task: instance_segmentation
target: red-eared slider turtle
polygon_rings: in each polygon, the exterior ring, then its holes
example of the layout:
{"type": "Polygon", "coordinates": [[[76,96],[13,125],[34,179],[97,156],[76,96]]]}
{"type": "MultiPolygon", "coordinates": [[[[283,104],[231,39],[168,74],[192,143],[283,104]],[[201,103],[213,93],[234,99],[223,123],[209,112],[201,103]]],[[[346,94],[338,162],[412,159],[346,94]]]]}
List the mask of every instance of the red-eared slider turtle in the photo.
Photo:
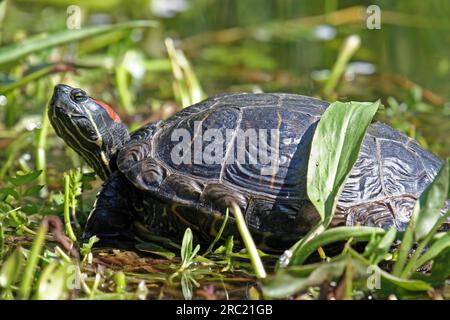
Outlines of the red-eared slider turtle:
{"type": "MultiPolygon", "coordinates": [[[[306,173],[311,142],[317,122],[329,103],[301,95],[264,93],[260,94],[239,93],[216,96],[186,108],[164,121],[145,125],[130,135],[118,116],[109,106],[90,97],[82,90],[60,84],[55,87],[49,110],[49,118],[58,135],[87,161],[99,176],[105,180],[85,229],[84,238],[95,235],[102,239],[133,237],[137,229],[144,227],[157,235],[174,234],[188,226],[196,230],[200,238],[211,239],[220,227],[227,208],[234,202],[240,207],[256,243],[262,248],[285,249],[318,222],[318,215],[308,199],[306,191],[306,173]]],[[[441,160],[405,135],[384,124],[376,122],[369,127],[358,159],[345,185],[338,204],[333,225],[362,225],[386,228],[394,226],[403,231],[408,222],[415,200],[433,179],[442,164],[441,160]]],[[[239,239],[231,214],[224,235],[233,234],[239,239]]]]}

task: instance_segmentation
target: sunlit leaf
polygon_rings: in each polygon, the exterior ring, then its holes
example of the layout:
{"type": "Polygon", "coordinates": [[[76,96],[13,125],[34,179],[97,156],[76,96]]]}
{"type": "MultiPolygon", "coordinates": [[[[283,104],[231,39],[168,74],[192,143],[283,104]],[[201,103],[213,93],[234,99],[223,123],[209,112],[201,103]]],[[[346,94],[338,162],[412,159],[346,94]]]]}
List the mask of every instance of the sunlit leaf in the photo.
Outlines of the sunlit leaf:
{"type": "Polygon", "coordinates": [[[381,103],[348,102],[350,103],[335,102],[330,105],[324,113],[318,124],[313,138],[308,166],[307,181],[307,191],[309,199],[314,205],[326,227],[331,220],[334,212],[337,199],[347,176],[351,170],[358,157],[360,148],[363,141],[366,130],[381,103]]]}
{"type": "Polygon", "coordinates": [[[444,164],[432,183],[431,183],[421,195],[419,199],[416,203],[419,211],[416,222],[415,229],[415,236],[416,240],[420,240],[429,233],[440,217],[446,200],[449,198],[449,189],[450,167],[450,158],[444,164]]]}

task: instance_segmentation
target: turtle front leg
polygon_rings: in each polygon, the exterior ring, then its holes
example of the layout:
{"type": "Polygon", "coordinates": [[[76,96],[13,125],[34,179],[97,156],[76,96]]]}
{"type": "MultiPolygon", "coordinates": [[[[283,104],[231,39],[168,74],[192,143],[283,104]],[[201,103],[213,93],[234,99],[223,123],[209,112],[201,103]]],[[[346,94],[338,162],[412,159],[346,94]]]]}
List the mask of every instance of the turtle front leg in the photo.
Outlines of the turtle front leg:
{"type": "Polygon", "coordinates": [[[132,224],[135,219],[134,214],[133,200],[135,189],[127,179],[119,172],[115,172],[105,182],[102,189],[99,193],[93,209],[90,214],[82,237],[84,241],[95,235],[99,238],[102,245],[106,245],[123,246],[135,242],[132,230],[132,224]]]}

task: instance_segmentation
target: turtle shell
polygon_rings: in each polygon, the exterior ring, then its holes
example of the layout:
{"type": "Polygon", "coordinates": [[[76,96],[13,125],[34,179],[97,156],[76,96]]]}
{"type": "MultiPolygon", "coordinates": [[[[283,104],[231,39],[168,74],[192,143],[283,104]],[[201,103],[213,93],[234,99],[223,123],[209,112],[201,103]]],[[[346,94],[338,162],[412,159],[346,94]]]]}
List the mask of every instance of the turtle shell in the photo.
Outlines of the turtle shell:
{"type": "MultiPolygon", "coordinates": [[[[254,235],[264,237],[268,235],[281,246],[305,233],[319,221],[318,215],[308,200],[306,189],[306,179],[308,159],[312,139],[317,123],[329,103],[309,97],[289,94],[227,94],[211,98],[184,109],[167,120],[145,126],[132,135],[130,142],[120,151],[117,162],[119,170],[140,190],[171,205],[176,215],[184,222],[209,235],[214,235],[227,207],[233,202],[239,205],[254,235]],[[261,141],[268,141],[265,149],[268,155],[276,151],[275,161],[263,163],[264,156],[255,151],[261,146],[261,141]],[[279,133],[272,137],[272,131],[279,133]],[[184,146],[185,152],[180,151],[184,146]]],[[[421,147],[412,139],[382,123],[374,123],[369,127],[358,159],[345,184],[333,223],[350,225],[361,224],[387,228],[393,225],[402,230],[409,219],[416,198],[432,180],[442,164],[441,160],[421,147]]]]}

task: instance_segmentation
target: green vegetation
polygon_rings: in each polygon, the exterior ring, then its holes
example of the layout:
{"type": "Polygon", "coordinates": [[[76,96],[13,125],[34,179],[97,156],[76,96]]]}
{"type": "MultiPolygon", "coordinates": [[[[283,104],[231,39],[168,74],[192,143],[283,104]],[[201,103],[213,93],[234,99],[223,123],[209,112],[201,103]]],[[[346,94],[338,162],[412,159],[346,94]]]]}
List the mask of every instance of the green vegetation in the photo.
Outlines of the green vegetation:
{"type": "Polygon", "coordinates": [[[78,1],[21,0],[0,2],[0,299],[162,299],[169,298],[206,299],[221,298],[372,299],[449,298],[450,233],[440,229],[449,214],[439,215],[445,200],[450,198],[450,164],[447,160],[432,184],[424,191],[415,207],[413,216],[405,232],[358,226],[329,228],[341,188],[356,159],[366,129],[373,117],[388,122],[443,158],[450,156],[448,136],[450,115],[448,43],[442,43],[450,30],[450,5],[446,0],[397,2],[379,1],[383,17],[382,30],[367,30],[365,8],[358,5],[345,7],[338,1],[303,2],[299,1],[237,0],[216,3],[196,0],[172,17],[165,17],[146,1],[136,0],[124,5],[117,1],[79,1],[82,17],[80,29],[67,30],[67,7],[78,1]],[[321,216],[321,222],[292,248],[280,256],[268,254],[256,249],[239,211],[231,207],[215,240],[207,247],[200,247],[190,229],[186,229],[182,243],[148,234],[136,246],[136,251],[95,247],[96,237],[83,244],[79,239],[101,183],[77,154],[57,138],[46,116],[46,110],[54,85],[61,82],[84,88],[93,96],[110,104],[132,130],[147,122],[166,118],[175,112],[216,93],[235,91],[293,92],[342,102],[333,103],[320,121],[312,145],[307,178],[308,195],[321,216]],[[244,249],[236,248],[233,237],[221,239],[228,216],[237,218],[244,249]],[[349,101],[378,101],[374,103],[349,101]]]}

